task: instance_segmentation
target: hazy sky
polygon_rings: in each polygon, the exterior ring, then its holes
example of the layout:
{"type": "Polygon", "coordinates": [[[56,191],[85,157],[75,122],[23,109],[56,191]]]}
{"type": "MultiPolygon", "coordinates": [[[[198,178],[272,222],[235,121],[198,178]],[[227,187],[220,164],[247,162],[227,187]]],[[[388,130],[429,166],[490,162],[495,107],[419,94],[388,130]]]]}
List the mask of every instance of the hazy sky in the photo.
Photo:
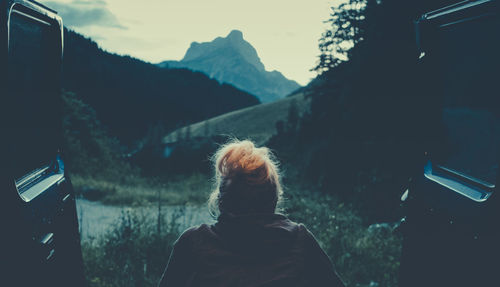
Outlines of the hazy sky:
{"type": "Polygon", "coordinates": [[[255,47],[267,70],[278,70],[288,77],[304,85],[316,75],[309,71],[315,65],[319,51],[317,47],[318,40],[326,26],[323,22],[329,17],[330,7],[344,1],[342,0],[158,0],[54,0],[48,1],[38,0],[42,3],[59,11],[66,26],[94,39],[103,49],[120,54],[127,54],[149,62],[156,63],[165,60],[181,60],[192,41],[203,42],[210,41],[219,36],[226,36],[233,28],[242,31],[245,39],[255,47]]]}

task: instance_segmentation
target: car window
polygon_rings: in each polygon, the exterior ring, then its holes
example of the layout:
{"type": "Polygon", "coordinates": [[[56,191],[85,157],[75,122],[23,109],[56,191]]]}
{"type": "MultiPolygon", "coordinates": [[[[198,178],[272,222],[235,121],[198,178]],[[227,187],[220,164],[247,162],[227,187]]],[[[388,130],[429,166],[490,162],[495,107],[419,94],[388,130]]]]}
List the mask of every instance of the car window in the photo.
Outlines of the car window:
{"type": "Polygon", "coordinates": [[[47,165],[55,156],[57,149],[59,126],[59,114],[57,87],[57,65],[61,53],[53,39],[53,30],[49,23],[37,19],[23,12],[12,11],[9,23],[8,81],[8,102],[9,136],[5,139],[10,142],[13,161],[11,166],[14,177],[18,179],[29,172],[47,165]]]}
{"type": "Polygon", "coordinates": [[[438,38],[440,42],[439,53],[434,59],[438,59],[444,97],[442,115],[442,122],[444,127],[446,140],[446,156],[441,159],[441,164],[448,168],[461,172],[480,180],[495,185],[500,157],[500,95],[498,74],[500,67],[500,36],[498,32],[500,28],[498,17],[484,17],[462,22],[442,25],[438,33],[438,38]]]}

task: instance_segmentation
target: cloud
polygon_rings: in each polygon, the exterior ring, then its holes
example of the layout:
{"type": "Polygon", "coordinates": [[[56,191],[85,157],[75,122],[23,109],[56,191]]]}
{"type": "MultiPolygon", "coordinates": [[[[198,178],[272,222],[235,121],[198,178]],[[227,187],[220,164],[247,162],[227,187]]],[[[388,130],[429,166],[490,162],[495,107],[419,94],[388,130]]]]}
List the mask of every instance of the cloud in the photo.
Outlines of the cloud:
{"type": "Polygon", "coordinates": [[[92,1],[74,0],[70,3],[65,3],[50,1],[44,2],[50,7],[56,10],[63,18],[65,26],[74,27],[81,27],[96,26],[112,28],[127,29],[127,27],[122,25],[116,17],[107,7],[107,2],[100,0],[92,1]]]}

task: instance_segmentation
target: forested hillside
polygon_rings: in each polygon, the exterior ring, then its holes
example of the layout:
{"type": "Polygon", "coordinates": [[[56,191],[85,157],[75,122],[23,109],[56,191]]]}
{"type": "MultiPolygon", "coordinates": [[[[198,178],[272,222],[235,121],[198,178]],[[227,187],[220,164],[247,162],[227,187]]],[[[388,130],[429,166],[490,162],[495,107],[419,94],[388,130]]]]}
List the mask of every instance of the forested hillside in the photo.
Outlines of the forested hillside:
{"type": "Polygon", "coordinates": [[[182,69],[163,69],[134,58],[109,53],[99,48],[95,42],[69,30],[65,30],[65,51],[62,83],[64,89],[75,93],[86,103],[96,110],[98,117],[111,133],[125,143],[130,143],[146,135],[149,127],[161,125],[164,130],[172,129],[182,124],[198,121],[241,108],[257,104],[259,100],[251,94],[237,89],[231,85],[221,84],[200,73],[182,69]]]}
{"type": "Polygon", "coordinates": [[[438,99],[428,98],[432,95],[424,90],[417,64],[418,58],[415,39],[414,21],[424,13],[446,5],[449,1],[352,0],[337,7],[332,7],[331,17],[327,22],[330,26],[319,41],[320,55],[315,69],[319,75],[306,89],[308,94],[313,94],[310,113],[301,119],[297,133],[276,136],[271,143],[298,171],[303,180],[317,184],[323,192],[330,193],[358,206],[371,222],[396,220],[400,195],[407,185],[409,178],[422,168],[423,153],[427,151],[431,141],[436,141],[439,127],[435,124],[438,99]]]}
{"type": "MultiPolygon", "coordinates": [[[[309,111],[310,105],[310,97],[306,98],[303,93],[298,93],[271,103],[267,103],[238,110],[180,128],[163,137],[163,144],[178,142],[179,136],[188,133],[192,139],[207,138],[219,136],[233,136],[239,138],[244,138],[253,140],[256,144],[264,144],[275,134],[287,128],[285,124],[292,117],[298,118],[305,113],[309,111]]],[[[293,125],[293,123],[287,123],[287,127],[293,125]]]]}

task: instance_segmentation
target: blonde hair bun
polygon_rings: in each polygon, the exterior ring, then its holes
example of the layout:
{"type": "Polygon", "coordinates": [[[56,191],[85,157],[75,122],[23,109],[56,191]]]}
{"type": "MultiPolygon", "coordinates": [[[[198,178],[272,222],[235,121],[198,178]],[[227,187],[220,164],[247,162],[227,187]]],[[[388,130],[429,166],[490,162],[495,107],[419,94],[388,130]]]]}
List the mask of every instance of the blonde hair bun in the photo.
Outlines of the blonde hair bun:
{"type": "Polygon", "coordinates": [[[234,140],[220,147],[213,157],[215,172],[215,180],[216,186],[210,197],[209,206],[212,215],[216,216],[222,212],[226,211],[232,213],[267,212],[275,212],[277,202],[281,199],[282,191],[278,166],[271,151],[265,147],[256,147],[252,141],[248,140],[234,140]]]}

